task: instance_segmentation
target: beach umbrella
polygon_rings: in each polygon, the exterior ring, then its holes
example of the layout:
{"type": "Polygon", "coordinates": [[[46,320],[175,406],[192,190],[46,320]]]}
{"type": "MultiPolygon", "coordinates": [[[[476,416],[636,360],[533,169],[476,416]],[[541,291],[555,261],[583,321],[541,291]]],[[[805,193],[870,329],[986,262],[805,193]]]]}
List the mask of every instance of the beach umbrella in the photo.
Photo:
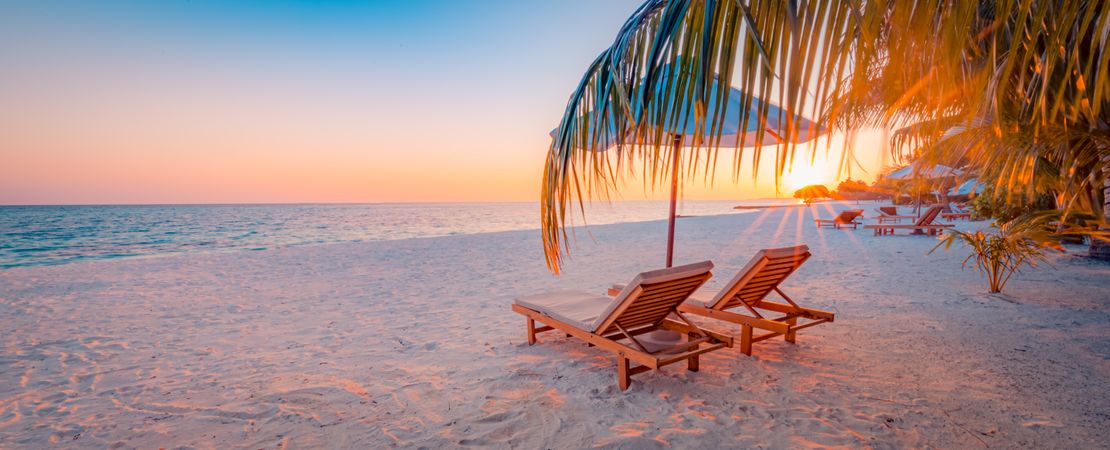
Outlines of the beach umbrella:
{"type": "Polygon", "coordinates": [[[985,187],[985,185],[977,180],[977,178],[972,178],[965,181],[958,186],[951,189],[948,193],[949,196],[967,196],[980,194],[985,187]]]}
{"type": "MultiPolygon", "coordinates": [[[[904,181],[909,181],[939,179],[950,177],[954,177],[963,175],[963,171],[945,165],[937,164],[930,167],[919,167],[918,162],[915,162],[883,176],[884,179],[904,181]]],[[[914,209],[916,213],[920,211],[922,202],[919,193],[916,200],[914,209]]],[[[935,192],[940,196],[948,191],[935,192]]]]}
{"type": "MultiPolygon", "coordinates": [[[[673,109],[676,95],[667,95],[661,77],[655,97],[663,100],[658,105],[649,104],[648,109],[661,108],[683,111],[677,117],[685,120],[672,120],[665,124],[643,123],[638,125],[640,134],[660,133],[670,138],[673,154],[666,260],[666,267],[671,267],[673,262],[674,235],[679,178],[681,149],[685,147],[700,147],[714,144],[722,148],[732,147],[737,148],[758,145],[775,145],[785,141],[790,137],[785,129],[788,117],[785,111],[775,105],[756,98],[745,108],[743,101],[744,93],[732,86],[718,108],[718,90],[723,88],[715,77],[711,86],[710,100],[705,108],[706,116],[699,126],[694,109],[694,103],[689,101],[673,109]],[[757,123],[756,116],[762,113],[767,117],[766,125],[762,130],[756,129],[757,123]],[[715,130],[709,129],[708,123],[721,123],[719,142],[715,130]]],[[[793,122],[796,132],[790,140],[796,143],[806,142],[825,133],[823,128],[803,117],[795,116],[793,122]]],[[[595,140],[600,142],[599,151],[607,151],[617,146],[615,129],[593,131],[588,134],[587,142],[595,140]]],[[[632,99],[632,111],[638,110],[641,99],[632,99]]],[[[554,139],[561,130],[557,128],[550,133],[554,139]]],[[[633,136],[627,145],[638,144],[633,136]]],[[[657,115],[645,114],[649,118],[657,115]]],[[[664,68],[664,74],[670,68],[664,68]]],[[[578,148],[587,148],[582,144],[578,148]]]]}
{"type": "Polygon", "coordinates": [[[930,179],[958,176],[963,175],[963,171],[947,166],[939,164],[929,167],[923,167],[919,169],[916,162],[887,174],[882,178],[893,180],[930,179]]]}

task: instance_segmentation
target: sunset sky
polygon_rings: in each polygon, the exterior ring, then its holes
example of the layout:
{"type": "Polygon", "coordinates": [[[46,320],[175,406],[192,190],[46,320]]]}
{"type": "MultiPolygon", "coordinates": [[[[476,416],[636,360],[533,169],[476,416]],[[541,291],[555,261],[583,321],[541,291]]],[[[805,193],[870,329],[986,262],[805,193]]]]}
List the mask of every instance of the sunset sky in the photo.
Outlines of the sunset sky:
{"type": "MultiPolygon", "coordinates": [[[[0,204],[322,202],[531,201],[537,198],[549,131],[557,124],[568,96],[591,60],[609,43],[640,0],[510,1],[402,1],[388,2],[228,2],[221,1],[1,2],[0,10],[0,204]]],[[[753,182],[746,171],[735,185],[723,164],[715,186],[688,183],[685,198],[732,199],[774,196],[769,176],[753,182]]],[[[784,187],[818,180],[835,186],[836,151],[827,158],[821,152],[815,168],[799,167],[784,187]]],[[[865,134],[856,154],[867,173],[854,169],[853,178],[873,179],[881,164],[878,133],[865,134]]],[[[624,199],[639,200],[649,196],[637,181],[624,191],[624,199]]],[[[834,137],[834,150],[843,139],[834,137]]]]}

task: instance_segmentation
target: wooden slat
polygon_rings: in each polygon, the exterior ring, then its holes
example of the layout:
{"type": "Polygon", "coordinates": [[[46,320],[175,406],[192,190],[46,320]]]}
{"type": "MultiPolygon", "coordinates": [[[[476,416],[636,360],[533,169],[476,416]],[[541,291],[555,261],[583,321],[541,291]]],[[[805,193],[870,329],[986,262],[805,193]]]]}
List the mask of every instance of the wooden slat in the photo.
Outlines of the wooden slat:
{"type": "Polygon", "coordinates": [[[794,267],[790,267],[774,270],[762,271],[755,276],[749,281],[756,281],[764,278],[785,277],[794,271],[794,267]]]}
{"type": "Polygon", "coordinates": [[[817,319],[800,325],[796,325],[792,327],[792,331],[797,331],[803,329],[823,323],[829,322],[829,319],[817,319]]]}
{"type": "Polygon", "coordinates": [[[635,311],[623,313],[615,322],[621,322],[630,324],[634,321],[647,318],[647,319],[664,317],[677,306],[678,302],[668,302],[668,304],[662,305],[655,305],[651,308],[642,308],[635,311]]]}
{"type": "Polygon", "coordinates": [[[788,261],[794,263],[800,262],[805,259],[799,255],[797,256],[770,257],[766,258],[770,263],[775,264],[788,261]]]}
{"type": "Polygon", "coordinates": [[[831,312],[802,307],[797,309],[790,305],[763,300],[754,305],[756,308],[785,313],[797,312],[804,316],[815,318],[824,318],[830,321],[834,320],[835,314],[831,312]]]}
{"type": "Polygon", "coordinates": [[[660,328],[683,333],[701,333],[709,336],[720,342],[724,343],[726,346],[731,347],[734,342],[731,336],[700,328],[686,324],[670,319],[664,319],[659,325],[660,328]]]}
{"type": "Polygon", "coordinates": [[[771,332],[757,336],[753,336],[751,340],[752,343],[758,342],[775,337],[784,335],[786,333],[780,333],[771,332]]]}
{"type": "Polygon", "coordinates": [[[777,279],[779,280],[762,281],[755,283],[750,283],[745,286],[744,290],[756,290],[764,288],[770,289],[779,284],[783,279],[777,279]]]}
{"type": "Polygon", "coordinates": [[[790,261],[781,262],[771,263],[770,262],[762,268],[761,267],[761,271],[772,270],[784,268],[789,268],[797,266],[795,262],[790,261]]]}
{"type": "Polygon", "coordinates": [[[795,264],[781,266],[761,271],[757,273],[745,282],[749,283],[762,278],[786,277],[793,273],[799,266],[795,264]]]}
{"type": "Polygon", "coordinates": [[[591,333],[560,321],[554,318],[514,303],[511,310],[546,324],[595,345],[599,348],[604,349],[636,362],[640,364],[654,368],[658,367],[658,358],[613,340],[607,339],[602,336],[591,333]]]}
{"type": "Polygon", "coordinates": [[[689,304],[683,304],[679,309],[684,312],[738,324],[746,324],[754,327],[771,331],[785,333],[789,328],[787,324],[770,320],[757,318],[727,311],[705,308],[700,306],[689,304]]]}
{"type": "Polygon", "coordinates": [[[695,350],[675,355],[671,357],[660,360],[659,365],[660,367],[683,361],[696,356],[713,351],[727,347],[724,343],[716,343],[718,344],[708,345],[695,350]]]}
{"type": "Polygon", "coordinates": [[[612,323],[619,324],[623,327],[634,327],[657,323],[660,318],[665,316],[672,309],[668,308],[659,313],[645,313],[628,317],[623,316],[612,323]]]}
{"type": "Polygon", "coordinates": [[[658,313],[670,310],[685,298],[681,297],[674,297],[676,298],[664,299],[655,302],[642,305],[636,305],[639,307],[627,309],[621,317],[624,318],[630,317],[647,313],[658,313]]]}
{"type": "Polygon", "coordinates": [[[622,327],[633,327],[651,324],[656,324],[663,319],[709,278],[710,274],[702,274],[695,276],[682,278],[660,283],[645,284],[640,287],[640,291],[638,295],[628,297],[625,304],[603,325],[602,334],[611,333],[618,324],[622,327]]]}
{"type": "MultiPolygon", "coordinates": [[[[647,333],[653,331],[655,331],[655,327],[645,327],[637,329],[628,329],[628,333],[634,336],[647,333]]],[[[624,335],[618,331],[617,333],[612,333],[602,336],[608,339],[619,340],[624,335]]]]}

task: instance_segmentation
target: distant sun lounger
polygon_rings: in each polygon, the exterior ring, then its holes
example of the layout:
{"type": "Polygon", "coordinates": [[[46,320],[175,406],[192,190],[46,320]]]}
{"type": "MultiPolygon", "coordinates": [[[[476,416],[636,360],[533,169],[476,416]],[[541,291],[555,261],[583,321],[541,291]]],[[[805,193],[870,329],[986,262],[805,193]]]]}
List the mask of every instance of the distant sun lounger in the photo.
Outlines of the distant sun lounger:
{"type": "Polygon", "coordinates": [[[850,226],[854,229],[858,227],[859,223],[854,220],[863,214],[864,210],[847,210],[841,212],[835,219],[823,219],[819,218],[815,219],[816,224],[818,228],[825,226],[838,229],[842,227],[846,227],[850,226]]]}
{"type": "Polygon", "coordinates": [[[558,330],[583,340],[592,345],[617,355],[618,380],[621,391],[629,387],[632,375],[686,360],[688,370],[697,371],[701,354],[732,346],[732,337],[703,330],[685,318],[677,308],[711,276],[712,262],[704,262],[641,273],[614,297],[574,291],[561,291],[518,298],[512,306],[512,310],[526,317],[528,345],[536,343],[536,333],[558,330]],[[670,330],[686,335],[687,339],[674,345],[657,348],[649,342],[642,342],[636,337],[657,330],[670,330]],[[537,328],[536,320],[546,325],[537,328]],[[677,321],[667,317],[673,314],[677,321]],[[640,364],[632,368],[632,362],[640,364]]]}
{"type": "Polygon", "coordinates": [[[951,224],[935,224],[933,223],[942,210],[942,206],[933,206],[913,224],[883,224],[865,225],[864,229],[873,229],[876,235],[894,234],[895,230],[911,230],[911,234],[922,234],[935,235],[947,228],[955,226],[951,224]]]}
{"type": "Polygon", "coordinates": [[[971,220],[971,213],[963,209],[953,202],[949,203],[950,212],[941,213],[941,217],[946,220],[950,222],[958,219],[962,219],[971,220]]]}
{"type": "Polygon", "coordinates": [[[704,298],[696,294],[680,306],[679,311],[741,325],[740,345],[741,353],[751,356],[752,344],[781,335],[790,343],[795,343],[796,333],[800,330],[827,322],[834,322],[834,313],[800,306],[780,289],[781,283],[802,265],[811,255],[807,246],[801,246],[760,250],[753,257],[713,298],[704,298]],[[772,292],[777,293],[786,303],[770,301],[766,298],[772,292]],[[768,331],[760,335],[754,335],[754,328],[768,331]]]}
{"type": "Polygon", "coordinates": [[[877,220],[879,224],[888,223],[898,223],[903,219],[916,219],[916,216],[908,215],[898,215],[897,207],[891,206],[886,207],[880,207],[875,210],[879,213],[877,220]]]}

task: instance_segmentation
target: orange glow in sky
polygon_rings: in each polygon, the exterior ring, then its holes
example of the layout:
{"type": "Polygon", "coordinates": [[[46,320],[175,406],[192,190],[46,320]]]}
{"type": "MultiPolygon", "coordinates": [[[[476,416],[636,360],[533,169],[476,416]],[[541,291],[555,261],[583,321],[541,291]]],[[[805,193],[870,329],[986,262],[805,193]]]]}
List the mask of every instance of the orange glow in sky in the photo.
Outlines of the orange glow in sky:
{"type": "MultiPolygon", "coordinates": [[[[75,2],[61,9],[34,2],[0,4],[0,204],[507,201],[536,201],[551,128],[558,122],[568,96],[589,64],[640,1],[576,2],[479,2],[464,7],[448,2],[412,6],[408,3],[253,6],[221,2],[176,4],[75,2]],[[585,31],[568,36],[560,21],[572,19],[585,31]],[[504,27],[479,26],[492,19],[504,27]]],[[[733,184],[727,156],[722,155],[714,185],[691,179],[682,186],[689,199],[736,199],[775,196],[770,157],[764,161],[758,183],[751,180],[750,163],[733,184]]],[[[808,167],[808,153],[783,180],[783,195],[788,197],[797,184],[819,180],[834,188],[840,145],[834,137],[834,151],[808,167]]],[[[870,180],[881,165],[876,144],[861,145],[864,166],[870,180]]],[[[633,200],[666,196],[666,189],[648,193],[633,179],[621,198],[633,200]]]]}

